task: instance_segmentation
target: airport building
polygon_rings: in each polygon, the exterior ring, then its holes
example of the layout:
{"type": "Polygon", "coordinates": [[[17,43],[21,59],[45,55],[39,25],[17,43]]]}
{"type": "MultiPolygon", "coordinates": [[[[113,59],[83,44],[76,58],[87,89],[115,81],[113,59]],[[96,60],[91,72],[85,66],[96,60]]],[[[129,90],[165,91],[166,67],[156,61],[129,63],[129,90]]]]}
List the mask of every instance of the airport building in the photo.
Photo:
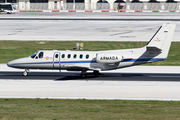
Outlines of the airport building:
{"type": "Polygon", "coordinates": [[[153,11],[151,10],[158,11],[179,11],[180,9],[180,0],[0,0],[0,3],[13,3],[17,5],[17,9],[20,10],[48,10],[46,11],[51,10],[114,10],[139,11],[153,11]]]}

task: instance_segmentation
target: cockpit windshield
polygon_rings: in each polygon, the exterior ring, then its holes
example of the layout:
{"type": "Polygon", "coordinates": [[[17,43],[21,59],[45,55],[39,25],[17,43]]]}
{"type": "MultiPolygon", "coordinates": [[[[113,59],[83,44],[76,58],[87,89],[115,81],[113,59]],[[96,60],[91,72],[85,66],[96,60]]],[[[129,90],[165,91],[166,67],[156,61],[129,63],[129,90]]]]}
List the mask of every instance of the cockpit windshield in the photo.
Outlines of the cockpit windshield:
{"type": "Polygon", "coordinates": [[[36,54],[37,56],[38,51],[37,51],[31,55],[31,58],[35,58],[36,54]]]}
{"type": "Polygon", "coordinates": [[[31,55],[31,58],[35,59],[33,58],[38,59],[42,59],[44,55],[44,54],[45,53],[41,52],[38,51],[34,53],[31,55]]]}

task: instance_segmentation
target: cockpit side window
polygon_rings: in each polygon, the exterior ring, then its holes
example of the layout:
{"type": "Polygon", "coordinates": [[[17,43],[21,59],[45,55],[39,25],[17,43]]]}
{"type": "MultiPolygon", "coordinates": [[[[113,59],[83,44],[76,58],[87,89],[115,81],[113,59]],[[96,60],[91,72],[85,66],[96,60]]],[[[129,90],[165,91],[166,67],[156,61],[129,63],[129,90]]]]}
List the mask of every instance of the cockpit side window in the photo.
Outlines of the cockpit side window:
{"type": "Polygon", "coordinates": [[[32,54],[31,57],[31,58],[35,58],[35,56],[36,56],[38,52],[36,52],[32,54]]]}
{"type": "Polygon", "coordinates": [[[39,56],[40,59],[43,58],[43,52],[41,52],[40,51],[39,56]]]}

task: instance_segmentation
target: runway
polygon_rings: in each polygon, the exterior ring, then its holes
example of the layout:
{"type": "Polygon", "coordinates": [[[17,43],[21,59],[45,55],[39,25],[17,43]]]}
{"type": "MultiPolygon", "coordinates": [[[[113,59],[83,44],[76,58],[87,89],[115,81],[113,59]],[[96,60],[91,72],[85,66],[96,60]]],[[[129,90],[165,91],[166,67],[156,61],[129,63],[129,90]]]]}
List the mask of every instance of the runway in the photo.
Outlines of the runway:
{"type": "Polygon", "coordinates": [[[167,73],[130,73],[124,73],[118,72],[120,73],[107,72],[103,72],[98,76],[100,77],[94,77],[92,73],[88,73],[87,76],[87,78],[83,79],[80,76],[80,72],[32,72],[27,75],[29,76],[24,77],[22,74],[22,72],[13,72],[15,71],[6,72],[2,71],[4,72],[0,72],[0,79],[2,80],[6,79],[4,80],[44,80],[63,81],[71,81],[75,80],[86,81],[163,81],[171,81],[169,82],[178,81],[179,83],[180,79],[180,74],[178,73],[175,74],[171,73],[167,74],[167,73]]]}
{"type": "Polygon", "coordinates": [[[72,13],[51,13],[47,12],[43,13],[23,13],[19,12],[21,13],[11,14],[12,15],[5,14],[1,15],[0,20],[93,20],[110,21],[108,20],[113,21],[179,21],[180,19],[179,13],[174,12],[174,13],[137,13],[139,12],[133,13],[125,13],[121,12],[121,13],[116,12],[104,13],[80,13],[76,12],[72,13]]]}
{"type": "Polygon", "coordinates": [[[0,16],[0,27],[1,25],[0,34],[0,40],[20,40],[24,41],[28,40],[33,41],[149,41],[154,34],[161,25],[165,23],[169,23],[176,24],[177,26],[173,37],[173,41],[180,41],[180,33],[179,35],[180,27],[180,18],[179,13],[19,13],[15,14],[7,15],[9,14],[4,14],[0,16]]]}
{"type": "Polygon", "coordinates": [[[104,74],[99,77],[95,78],[89,75],[87,79],[81,79],[78,74],[59,74],[53,73],[49,74],[45,73],[34,73],[27,77],[23,77],[20,73],[1,73],[0,86],[0,97],[3,98],[44,98],[67,99],[112,99],[135,100],[180,100],[180,81],[179,83],[180,78],[180,74],[172,75],[158,75],[132,74],[121,75],[117,74],[104,74]]]}
{"type": "Polygon", "coordinates": [[[71,72],[61,71],[63,72],[48,70],[49,71],[35,70],[31,70],[28,76],[24,77],[22,74],[23,70],[9,68],[5,65],[1,64],[0,67],[0,98],[42,98],[65,99],[112,99],[135,100],[175,100],[180,101],[180,75],[179,66],[138,66],[121,69],[110,71],[102,71],[99,77],[94,77],[91,71],[88,73],[88,77],[84,79],[81,79],[80,72],[71,72]]]}
{"type": "Polygon", "coordinates": [[[164,21],[155,21],[157,22],[151,21],[112,21],[90,21],[82,20],[78,21],[72,20],[63,21],[59,20],[56,21],[52,20],[45,21],[39,20],[13,20],[9,21],[5,20],[1,20],[0,25],[1,26],[0,33],[0,40],[16,40],[29,41],[27,40],[34,41],[146,41],[146,42],[150,40],[151,38],[162,24],[167,23],[172,23],[177,25],[173,38],[173,41],[180,41],[180,33],[179,35],[180,27],[180,22],[164,21]]]}

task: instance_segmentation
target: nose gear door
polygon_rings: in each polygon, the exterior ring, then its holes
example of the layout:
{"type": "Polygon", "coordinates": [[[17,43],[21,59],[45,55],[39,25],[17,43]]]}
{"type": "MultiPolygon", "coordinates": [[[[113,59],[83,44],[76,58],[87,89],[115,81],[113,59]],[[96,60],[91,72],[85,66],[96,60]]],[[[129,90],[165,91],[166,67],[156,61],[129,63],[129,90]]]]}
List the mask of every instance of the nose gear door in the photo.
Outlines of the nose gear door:
{"type": "Polygon", "coordinates": [[[59,52],[55,52],[53,58],[53,67],[56,68],[60,68],[60,53],[59,52]]]}

